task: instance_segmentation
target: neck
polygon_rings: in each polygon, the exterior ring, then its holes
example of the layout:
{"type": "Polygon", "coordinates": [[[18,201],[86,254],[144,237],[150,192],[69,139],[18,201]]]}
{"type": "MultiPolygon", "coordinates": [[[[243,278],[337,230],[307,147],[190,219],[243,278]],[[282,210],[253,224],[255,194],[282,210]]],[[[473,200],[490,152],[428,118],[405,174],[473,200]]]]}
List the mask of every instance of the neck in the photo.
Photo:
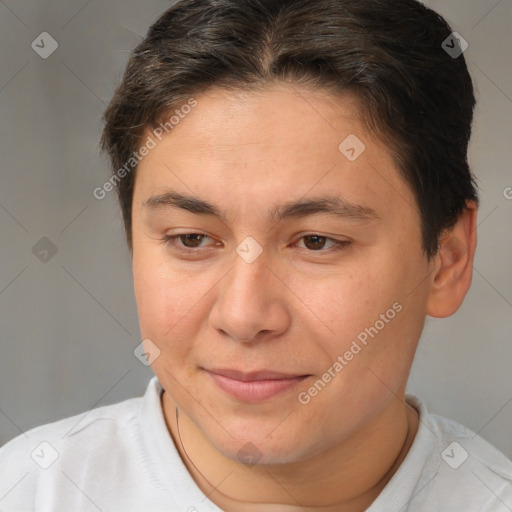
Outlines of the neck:
{"type": "Polygon", "coordinates": [[[389,481],[404,459],[414,439],[418,425],[418,413],[404,402],[405,391],[400,400],[396,398],[378,415],[355,435],[329,450],[304,461],[286,464],[247,466],[222,454],[213,446],[190,418],[181,411],[178,416],[176,405],[168,393],[163,392],[162,403],[167,424],[181,457],[189,472],[199,487],[209,498],[225,510],[277,511],[276,504],[283,504],[282,511],[302,510],[306,507],[311,511],[321,510],[325,512],[354,512],[366,509],[377,497],[389,481]]]}

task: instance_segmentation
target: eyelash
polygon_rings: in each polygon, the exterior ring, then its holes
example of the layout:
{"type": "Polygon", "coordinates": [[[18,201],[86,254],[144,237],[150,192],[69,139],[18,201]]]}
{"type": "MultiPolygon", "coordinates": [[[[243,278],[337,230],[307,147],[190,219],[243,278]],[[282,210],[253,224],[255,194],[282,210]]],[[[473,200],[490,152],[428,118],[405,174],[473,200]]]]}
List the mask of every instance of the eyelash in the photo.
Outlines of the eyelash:
{"type": "MultiPolygon", "coordinates": [[[[182,245],[181,244],[178,248],[177,243],[180,238],[189,235],[196,235],[211,238],[206,233],[198,232],[193,232],[189,233],[182,233],[175,235],[165,235],[162,239],[166,246],[169,246],[174,249],[185,254],[197,254],[202,247],[192,248],[188,248],[182,245]]],[[[326,250],[321,249],[319,250],[312,250],[305,248],[301,248],[311,253],[328,254],[333,252],[342,250],[352,243],[349,241],[343,241],[331,238],[316,233],[312,233],[301,236],[299,240],[310,237],[316,237],[324,239],[326,241],[333,242],[334,246],[326,250]]]]}

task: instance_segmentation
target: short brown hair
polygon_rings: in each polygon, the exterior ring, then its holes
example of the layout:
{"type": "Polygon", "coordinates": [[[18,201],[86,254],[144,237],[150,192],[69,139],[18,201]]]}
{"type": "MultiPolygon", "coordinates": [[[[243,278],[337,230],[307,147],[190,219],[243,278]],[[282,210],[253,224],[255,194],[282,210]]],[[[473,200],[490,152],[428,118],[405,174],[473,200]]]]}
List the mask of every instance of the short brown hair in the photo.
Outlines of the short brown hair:
{"type": "MultiPolygon", "coordinates": [[[[437,253],[440,233],[453,226],[469,199],[478,202],[476,186],[468,165],[467,152],[475,103],[472,81],[462,54],[455,58],[443,49],[442,44],[453,31],[440,15],[414,0],[181,0],[167,11],[153,24],[144,40],[133,52],[121,83],[104,115],[105,125],[101,145],[110,157],[114,173],[126,163],[139,146],[142,132],[146,126],[156,127],[165,114],[213,86],[229,89],[260,90],[277,81],[299,84],[335,93],[352,92],[359,98],[367,126],[389,142],[398,167],[415,194],[422,219],[423,248],[429,257],[437,253]]],[[[136,168],[116,183],[128,242],[131,249],[131,215],[136,168]]]]}

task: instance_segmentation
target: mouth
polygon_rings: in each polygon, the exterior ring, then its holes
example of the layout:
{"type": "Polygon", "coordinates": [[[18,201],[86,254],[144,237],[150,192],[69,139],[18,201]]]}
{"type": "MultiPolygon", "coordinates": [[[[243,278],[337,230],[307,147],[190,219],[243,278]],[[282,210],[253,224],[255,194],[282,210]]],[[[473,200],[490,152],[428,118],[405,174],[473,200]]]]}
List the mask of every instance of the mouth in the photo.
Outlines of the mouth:
{"type": "Polygon", "coordinates": [[[305,379],[312,375],[282,373],[269,370],[263,370],[251,372],[242,372],[237,370],[227,369],[204,369],[214,382],[221,390],[237,400],[245,402],[261,402],[288,391],[289,392],[305,379]]]}

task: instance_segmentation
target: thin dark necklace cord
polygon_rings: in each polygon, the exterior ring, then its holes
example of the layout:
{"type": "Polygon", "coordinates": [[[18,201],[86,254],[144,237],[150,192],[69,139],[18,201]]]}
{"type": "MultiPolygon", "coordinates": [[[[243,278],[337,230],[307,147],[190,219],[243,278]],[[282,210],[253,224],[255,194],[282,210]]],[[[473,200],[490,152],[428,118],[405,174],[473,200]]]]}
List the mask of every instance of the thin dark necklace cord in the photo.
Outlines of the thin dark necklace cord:
{"type": "MultiPolygon", "coordinates": [[[[186,450],[183,443],[180,430],[179,423],[179,412],[176,406],[176,421],[178,437],[180,442],[181,447],[189,462],[201,476],[208,484],[214,490],[223,496],[231,500],[240,502],[241,503],[252,503],[246,501],[236,500],[224,494],[206,478],[203,474],[197,467],[191,459],[186,450]]],[[[394,462],[392,468],[396,462],[402,454],[405,447],[409,439],[410,431],[410,423],[408,422],[406,438],[401,450],[394,462]]]]}
{"type": "MultiPolygon", "coordinates": [[[[176,421],[178,437],[180,442],[181,447],[189,462],[201,476],[208,484],[211,488],[223,496],[234,501],[241,501],[239,500],[235,500],[224,494],[215,486],[207,479],[194,463],[191,459],[186,450],[183,443],[180,430],[179,423],[179,412],[176,406],[176,421]]],[[[245,503],[247,502],[242,502],[245,503]]]]}

